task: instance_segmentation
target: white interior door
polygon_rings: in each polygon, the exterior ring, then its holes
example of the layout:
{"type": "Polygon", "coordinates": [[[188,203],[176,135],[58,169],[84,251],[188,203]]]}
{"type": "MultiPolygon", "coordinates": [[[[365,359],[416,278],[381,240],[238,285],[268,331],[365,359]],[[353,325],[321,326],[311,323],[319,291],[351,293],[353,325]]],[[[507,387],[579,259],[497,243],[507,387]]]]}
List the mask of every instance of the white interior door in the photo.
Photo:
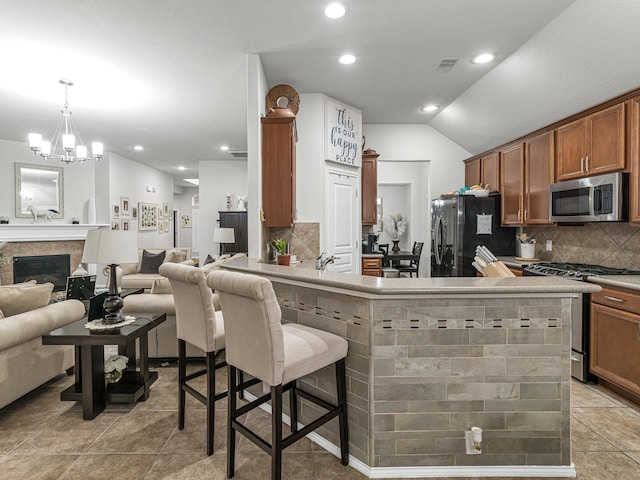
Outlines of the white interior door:
{"type": "Polygon", "coordinates": [[[360,224],[360,202],[358,189],[359,178],[356,174],[328,170],[327,215],[327,254],[335,256],[335,263],[328,265],[327,269],[339,272],[360,273],[359,249],[360,237],[356,227],[360,224]]]}

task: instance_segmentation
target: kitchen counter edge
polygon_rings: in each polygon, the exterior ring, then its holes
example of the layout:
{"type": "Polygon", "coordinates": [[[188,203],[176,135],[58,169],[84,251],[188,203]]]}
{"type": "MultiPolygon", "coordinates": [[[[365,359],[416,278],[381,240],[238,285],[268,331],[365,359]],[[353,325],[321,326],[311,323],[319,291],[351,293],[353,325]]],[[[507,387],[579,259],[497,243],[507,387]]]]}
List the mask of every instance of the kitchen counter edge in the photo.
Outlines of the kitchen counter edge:
{"type": "Polygon", "coordinates": [[[587,293],[600,291],[601,287],[595,284],[551,277],[515,277],[502,278],[486,277],[412,278],[390,278],[372,277],[346,273],[341,273],[304,268],[290,267],[261,263],[255,259],[243,257],[231,260],[222,265],[223,269],[321,285],[329,287],[378,295],[462,294],[531,294],[548,293],[552,294],[587,293]]]}

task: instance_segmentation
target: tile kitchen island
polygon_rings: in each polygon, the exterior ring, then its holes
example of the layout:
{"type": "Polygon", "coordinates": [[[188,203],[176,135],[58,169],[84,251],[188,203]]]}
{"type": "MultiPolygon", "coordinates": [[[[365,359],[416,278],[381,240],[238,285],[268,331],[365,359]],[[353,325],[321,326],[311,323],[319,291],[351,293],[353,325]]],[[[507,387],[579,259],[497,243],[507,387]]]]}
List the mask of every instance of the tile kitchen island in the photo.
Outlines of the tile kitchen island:
{"type": "MultiPolygon", "coordinates": [[[[600,290],[599,286],[553,278],[437,278],[399,279],[371,277],[265,264],[246,258],[226,263],[224,268],[263,276],[272,280],[284,320],[304,324],[343,336],[350,343],[347,364],[351,466],[373,478],[470,476],[575,476],[570,449],[570,318],[580,315],[580,294],[600,290]],[[475,426],[483,429],[482,453],[466,454],[465,432],[475,426]]],[[[304,387],[329,399],[335,396],[334,374],[330,368],[303,379],[304,387]]],[[[338,443],[337,426],[330,423],[315,439],[328,448],[338,443]]],[[[305,423],[319,414],[309,404],[303,403],[299,422],[305,423]]]]}

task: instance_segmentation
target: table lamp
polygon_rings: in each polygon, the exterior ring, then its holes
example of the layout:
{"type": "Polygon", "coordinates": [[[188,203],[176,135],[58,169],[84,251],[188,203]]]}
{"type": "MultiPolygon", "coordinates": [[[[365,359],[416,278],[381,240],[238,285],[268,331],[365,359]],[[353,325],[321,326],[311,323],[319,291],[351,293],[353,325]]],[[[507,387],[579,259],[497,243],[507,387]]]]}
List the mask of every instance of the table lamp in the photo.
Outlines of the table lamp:
{"type": "Polygon", "coordinates": [[[108,295],[104,302],[103,306],[105,313],[103,320],[104,324],[115,324],[120,322],[124,319],[119,312],[123,306],[123,301],[118,292],[116,273],[116,267],[121,263],[138,263],[137,231],[106,230],[99,229],[89,231],[86,238],[82,257],[82,263],[105,264],[110,267],[110,282],[108,295]]]}
{"type": "Polygon", "coordinates": [[[219,254],[222,255],[223,251],[223,244],[228,244],[235,243],[235,237],[233,228],[223,228],[219,227],[214,229],[213,240],[214,243],[219,243],[220,245],[219,250],[219,254]]]}

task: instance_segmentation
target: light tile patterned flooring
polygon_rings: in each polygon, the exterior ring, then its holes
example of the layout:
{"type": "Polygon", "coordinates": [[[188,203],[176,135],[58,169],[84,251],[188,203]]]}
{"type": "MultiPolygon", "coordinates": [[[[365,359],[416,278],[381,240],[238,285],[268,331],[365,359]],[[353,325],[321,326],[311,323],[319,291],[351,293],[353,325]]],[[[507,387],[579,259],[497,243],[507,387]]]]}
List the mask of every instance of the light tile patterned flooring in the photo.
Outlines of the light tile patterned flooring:
{"type": "MultiPolygon", "coordinates": [[[[73,377],[62,376],[1,410],[0,415],[0,479],[15,480],[73,479],[144,480],[171,479],[224,479],[226,468],[226,399],[216,404],[215,454],[209,458],[205,454],[205,407],[187,396],[187,416],[185,430],[177,430],[177,368],[158,368],[159,380],[152,386],[150,399],[136,404],[110,405],[93,421],[82,421],[81,403],[60,402],[58,393],[72,383],[73,377]]],[[[594,385],[584,385],[574,381],[572,385],[572,436],[573,458],[580,480],[640,480],[640,409],[594,385]]],[[[285,450],[283,461],[283,479],[301,480],[361,480],[367,478],[350,467],[343,467],[335,457],[306,439],[285,450]]],[[[235,478],[239,480],[261,480],[269,478],[269,457],[247,440],[239,436],[235,478]]],[[[269,420],[266,412],[254,411],[245,420],[268,438],[269,420]]],[[[219,386],[224,389],[227,376],[221,375],[219,386]]]]}

